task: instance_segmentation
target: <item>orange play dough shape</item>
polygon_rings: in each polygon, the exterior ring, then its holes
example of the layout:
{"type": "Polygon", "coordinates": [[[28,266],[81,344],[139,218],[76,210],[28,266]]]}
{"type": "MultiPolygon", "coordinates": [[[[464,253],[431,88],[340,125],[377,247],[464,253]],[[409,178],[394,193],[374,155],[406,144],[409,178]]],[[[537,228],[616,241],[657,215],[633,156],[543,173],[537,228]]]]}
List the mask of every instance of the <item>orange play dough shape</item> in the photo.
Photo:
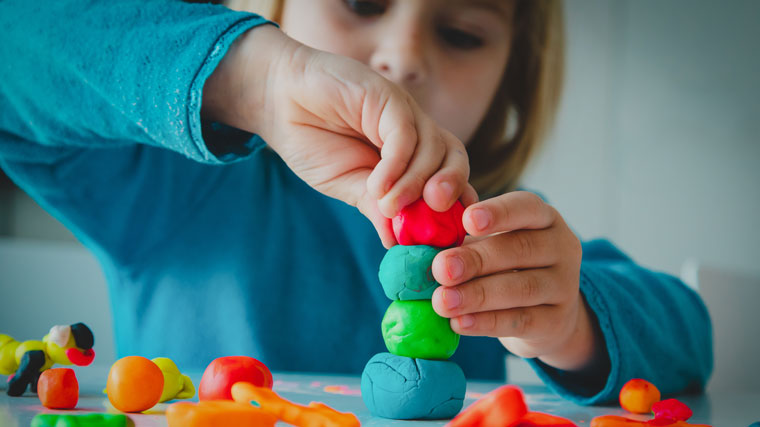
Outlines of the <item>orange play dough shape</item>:
{"type": "Polygon", "coordinates": [[[185,402],[180,402],[169,405],[166,412],[167,420],[169,427],[197,427],[224,426],[247,427],[263,427],[274,426],[277,420],[275,416],[263,410],[248,404],[244,404],[228,400],[210,400],[197,403],[185,402]]]}
{"type": "Polygon", "coordinates": [[[139,356],[127,356],[114,363],[109,372],[106,390],[109,400],[116,409],[125,412],[141,412],[149,409],[158,403],[162,393],[164,381],[162,372],[156,364],[149,359],[139,356]]]}
{"type": "Polygon", "coordinates": [[[339,412],[321,403],[312,402],[307,406],[297,404],[282,398],[269,388],[256,386],[245,382],[237,382],[232,387],[231,391],[233,399],[237,402],[248,404],[254,401],[265,411],[285,422],[298,427],[360,427],[360,422],[354,414],[339,412]]]}
{"type": "Polygon", "coordinates": [[[641,414],[647,414],[652,412],[652,405],[660,400],[661,396],[660,392],[654,384],[642,379],[631,379],[622,388],[619,395],[619,401],[622,408],[632,413],[641,414]]]}

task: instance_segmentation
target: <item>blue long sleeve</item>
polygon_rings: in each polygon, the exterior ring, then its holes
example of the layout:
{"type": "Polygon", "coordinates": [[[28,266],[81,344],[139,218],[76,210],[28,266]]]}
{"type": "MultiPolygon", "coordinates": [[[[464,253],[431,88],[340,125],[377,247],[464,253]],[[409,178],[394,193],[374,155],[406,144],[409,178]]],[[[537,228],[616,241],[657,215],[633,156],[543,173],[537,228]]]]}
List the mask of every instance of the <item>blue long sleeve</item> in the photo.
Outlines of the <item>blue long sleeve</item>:
{"type": "Polygon", "coordinates": [[[257,141],[248,137],[241,144],[249,146],[231,148],[236,152],[211,152],[203,140],[200,113],[203,85],[236,37],[249,29],[268,22],[253,14],[237,12],[218,6],[185,3],[180,1],[140,0],[99,1],[65,0],[50,2],[8,1],[0,2],[0,27],[2,31],[0,47],[0,153],[8,160],[53,161],[67,155],[75,148],[110,148],[122,145],[142,144],[170,149],[197,161],[212,163],[240,158],[252,150],[257,141]]]}
{"type": "Polygon", "coordinates": [[[580,289],[597,320],[605,342],[609,365],[609,373],[601,388],[588,387],[572,375],[549,367],[534,359],[529,361],[542,379],[557,393],[580,404],[593,404],[615,401],[624,383],[633,378],[643,378],[655,384],[664,395],[703,390],[712,370],[713,359],[710,320],[706,308],[698,295],[679,280],[671,276],[642,268],[606,240],[592,240],[583,244],[583,259],[581,268],[580,289]]]}

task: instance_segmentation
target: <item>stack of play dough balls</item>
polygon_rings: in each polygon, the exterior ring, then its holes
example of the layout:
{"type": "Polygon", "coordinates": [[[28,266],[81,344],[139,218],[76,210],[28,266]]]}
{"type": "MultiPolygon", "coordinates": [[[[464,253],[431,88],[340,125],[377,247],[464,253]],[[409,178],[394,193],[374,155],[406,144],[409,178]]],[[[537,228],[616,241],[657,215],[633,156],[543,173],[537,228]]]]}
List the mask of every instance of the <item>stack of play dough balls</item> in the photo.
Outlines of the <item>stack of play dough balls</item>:
{"type": "Polygon", "coordinates": [[[392,301],[383,318],[381,328],[384,341],[389,353],[378,353],[370,359],[362,374],[361,389],[364,402],[373,415],[393,419],[445,419],[455,416],[462,408],[466,385],[464,374],[457,364],[447,360],[456,351],[460,337],[451,329],[449,320],[434,313],[431,300],[434,289],[439,285],[433,278],[431,268],[434,257],[443,249],[461,245],[466,234],[462,225],[463,206],[457,201],[447,212],[435,212],[421,199],[402,210],[392,221],[394,233],[399,244],[389,250],[380,264],[379,278],[386,295],[392,301]]]}

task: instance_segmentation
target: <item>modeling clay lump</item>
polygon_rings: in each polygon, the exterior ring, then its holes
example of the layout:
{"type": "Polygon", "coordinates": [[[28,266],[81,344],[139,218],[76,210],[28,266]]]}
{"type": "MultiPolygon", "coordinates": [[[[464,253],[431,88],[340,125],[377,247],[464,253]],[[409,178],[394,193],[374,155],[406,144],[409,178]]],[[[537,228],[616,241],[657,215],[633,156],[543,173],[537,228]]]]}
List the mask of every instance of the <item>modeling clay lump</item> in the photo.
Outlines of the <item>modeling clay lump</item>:
{"type": "Polygon", "coordinates": [[[42,405],[51,409],[71,409],[76,407],[79,396],[79,385],[75,374],[73,370],[68,368],[53,368],[44,371],[40,376],[37,385],[38,396],[42,405]]]}
{"type": "Polygon", "coordinates": [[[152,360],[159,368],[163,374],[164,382],[162,393],[159,402],[164,402],[175,399],[191,399],[195,394],[195,388],[191,380],[188,376],[181,373],[175,363],[170,358],[161,357],[152,359],[152,360]]]}
{"type": "Polygon", "coordinates": [[[393,301],[387,310],[381,324],[382,335],[386,346],[392,354],[413,358],[446,360],[455,352],[459,342],[460,336],[451,329],[449,319],[441,317],[434,311],[430,300],[414,300],[412,301],[393,301]]]}
{"type": "Polygon", "coordinates": [[[463,243],[466,233],[463,226],[462,219],[464,207],[458,200],[446,212],[436,212],[427,205],[423,199],[419,199],[401,210],[392,220],[392,227],[396,238],[399,244],[408,246],[417,245],[426,245],[441,248],[459,246],[463,243]]]}
{"type": "Polygon", "coordinates": [[[162,371],[153,361],[141,356],[129,356],[120,359],[112,365],[108,375],[106,390],[109,400],[116,409],[125,412],[141,412],[149,409],[158,403],[164,389],[164,379],[162,371]]]}
{"type": "Polygon", "coordinates": [[[360,422],[354,414],[340,412],[321,403],[312,402],[307,406],[297,404],[281,397],[269,388],[256,386],[246,382],[234,383],[231,390],[234,401],[241,403],[255,404],[262,410],[271,414],[280,420],[297,427],[360,427],[360,422]]]}
{"type": "Polygon", "coordinates": [[[380,352],[371,358],[364,369],[361,380],[361,390],[364,401],[371,413],[376,416],[393,419],[447,419],[457,414],[462,409],[466,387],[466,381],[463,371],[456,363],[447,361],[416,359],[380,352]]]}
{"type": "Polygon", "coordinates": [[[224,426],[247,427],[265,427],[274,426],[277,420],[274,415],[246,403],[240,403],[229,400],[210,400],[197,403],[185,402],[172,403],[167,409],[166,416],[169,427],[195,427],[224,426]]]}
{"type": "Polygon", "coordinates": [[[660,392],[655,385],[643,379],[636,378],[628,381],[622,388],[619,395],[619,401],[622,408],[632,413],[645,414],[652,412],[652,405],[660,400],[661,396],[660,392]]]}
{"type": "Polygon", "coordinates": [[[392,300],[416,300],[431,299],[434,290],[439,285],[433,277],[431,268],[434,257],[442,250],[430,246],[422,245],[410,246],[396,245],[387,251],[379,267],[379,279],[386,296],[392,300]]]}
{"type": "Polygon", "coordinates": [[[261,362],[254,358],[246,356],[228,356],[218,358],[211,362],[204,372],[199,385],[199,400],[232,400],[231,389],[233,384],[237,382],[248,382],[258,386],[272,388],[273,380],[270,370],[261,362]]]}

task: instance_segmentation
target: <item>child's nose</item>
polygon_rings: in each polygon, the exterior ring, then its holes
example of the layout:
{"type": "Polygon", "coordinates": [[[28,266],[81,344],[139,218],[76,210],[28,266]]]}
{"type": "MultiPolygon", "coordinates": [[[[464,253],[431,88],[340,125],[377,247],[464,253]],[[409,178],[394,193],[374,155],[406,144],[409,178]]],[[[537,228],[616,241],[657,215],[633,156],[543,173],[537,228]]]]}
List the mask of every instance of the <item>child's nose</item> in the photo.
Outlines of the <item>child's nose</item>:
{"type": "Polygon", "coordinates": [[[406,31],[392,27],[385,37],[381,37],[381,41],[377,46],[370,59],[370,66],[386,78],[402,86],[416,86],[425,81],[429,72],[426,43],[422,34],[414,29],[406,31]]]}

